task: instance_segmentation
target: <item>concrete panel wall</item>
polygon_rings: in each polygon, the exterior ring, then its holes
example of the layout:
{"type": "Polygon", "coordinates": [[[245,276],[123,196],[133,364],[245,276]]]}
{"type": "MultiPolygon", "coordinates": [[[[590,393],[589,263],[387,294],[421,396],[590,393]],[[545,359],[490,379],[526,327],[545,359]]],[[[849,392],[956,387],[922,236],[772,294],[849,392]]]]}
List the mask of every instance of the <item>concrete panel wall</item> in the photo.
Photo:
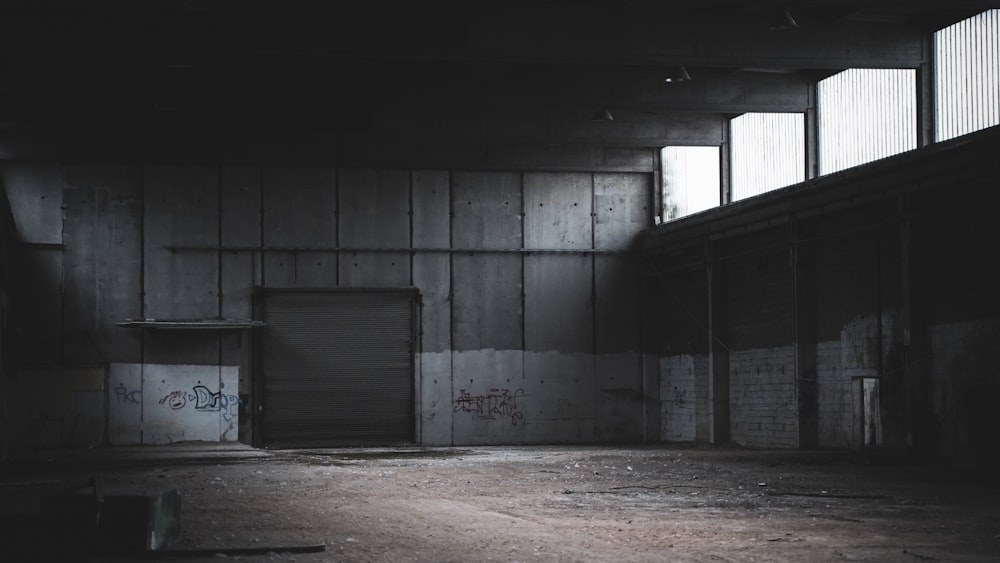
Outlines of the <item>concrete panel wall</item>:
{"type": "Polygon", "coordinates": [[[320,249],[336,247],[338,222],[336,169],[324,167],[306,168],[278,167],[265,167],[262,172],[262,212],[263,216],[262,243],[267,250],[263,255],[264,270],[263,279],[265,284],[276,287],[333,287],[337,285],[338,275],[336,251],[310,250],[299,251],[295,249],[320,249]]]}
{"type": "Polygon", "coordinates": [[[66,282],[67,306],[56,306],[55,335],[44,341],[56,359],[64,336],[67,361],[113,365],[108,376],[109,444],[161,443],[194,439],[251,440],[255,398],[253,335],[252,330],[155,330],[118,327],[125,319],[249,319],[254,313],[254,287],[414,286],[421,291],[415,380],[418,439],[424,444],[537,443],[640,440],[645,432],[644,396],[660,394],[643,367],[638,260],[628,253],[647,216],[652,181],[648,174],[349,168],[236,165],[78,165],[58,170],[58,199],[68,202],[57,226],[73,236],[66,250],[45,248],[57,261],[47,278],[54,288],[66,282]],[[234,427],[178,419],[162,409],[160,400],[197,398],[188,367],[233,369],[235,380],[226,382],[226,407],[234,427]]]}
{"type": "Polygon", "coordinates": [[[142,364],[136,363],[113,363],[109,365],[108,394],[108,444],[113,445],[142,445],[142,429],[143,383],[142,364]]]}
{"type": "Polygon", "coordinates": [[[60,308],[63,259],[61,248],[63,240],[62,213],[63,172],[61,165],[45,163],[4,163],[0,178],[10,204],[17,236],[27,245],[21,248],[22,255],[20,267],[15,271],[15,291],[22,294],[29,291],[39,297],[30,303],[23,299],[13,299],[14,314],[21,320],[16,336],[20,356],[33,365],[58,365],[62,354],[61,313],[60,308]]]}
{"type": "MultiPolygon", "coordinates": [[[[594,294],[596,373],[599,438],[603,440],[638,441],[648,434],[644,427],[648,397],[658,397],[657,386],[645,381],[642,356],[643,323],[641,318],[644,300],[640,282],[642,274],[638,257],[630,254],[595,254],[594,259],[594,294]]],[[[637,243],[639,233],[649,224],[653,191],[651,175],[601,173],[594,175],[594,249],[601,251],[625,252],[637,243]]]]}
{"type": "MultiPolygon", "coordinates": [[[[221,168],[220,189],[220,244],[225,247],[258,247],[261,241],[262,214],[261,201],[262,170],[258,167],[248,166],[226,166],[221,168]]],[[[220,312],[224,319],[251,319],[253,315],[253,288],[261,284],[261,251],[220,251],[220,312]]],[[[244,411],[253,412],[253,392],[252,335],[246,331],[226,331],[218,334],[220,351],[218,363],[222,365],[237,366],[239,371],[238,392],[244,411]]],[[[251,416],[239,417],[239,435],[245,437],[251,436],[251,416]]]]}
{"type": "Polygon", "coordinates": [[[389,252],[383,249],[404,248],[410,247],[411,220],[410,209],[410,172],[404,170],[343,169],[339,173],[339,208],[347,211],[340,218],[339,245],[345,248],[382,249],[376,252],[353,251],[340,253],[340,284],[346,286],[409,286],[411,277],[409,252],[389,252]]]}
{"type": "MultiPolygon", "coordinates": [[[[219,168],[212,166],[179,166],[159,165],[145,167],[143,181],[143,318],[192,319],[215,318],[219,316],[219,253],[214,251],[175,251],[174,246],[215,246],[219,240],[219,168]]],[[[191,363],[206,364],[218,361],[218,340],[184,332],[148,331],[143,336],[143,362],[158,363],[191,363]]]]}
{"type": "Polygon", "coordinates": [[[9,410],[7,420],[11,424],[10,433],[12,448],[46,448],[95,447],[105,443],[106,417],[104,405],[106,376],[104,367],[59,368],[23,368],[13,377],[8,375],[5,385],[9,410]]]}
{"type": "Polygon", "coordinates": [[[412,285],[420,289],[420,351],[418,361],[418,387],[419,441],[429,445],[447,445],[452,443],[452,430],[454,407],[451,401],[456,394],[452,384],[451,275],[451,255],[447,250],[450,246],[450,174],[445,171],[416,170],[412,172],[412,243],[414,248],[437,249],[441,251],[414,253],[412,260],[412,285]]]}
{"type": "Polygon", "coordinates": [[[106,320],[111,319],[123,320],[142,316],[141,266],[142,262],[142,169],[137,166],[70,166],[65,169],[64,210],[63,228],[65,241],[64,249],[63,348],[65,362],[71,364],[106,364],[112,360],[136,361],[140,359],[140,332],[125,331],[106,320]]]}
{"type": "Polygon", "coordinates": [[[111,445],[144,444],[167,444],[186,441],[228,442],[237,440],[239,420],[239,398],[235,393],[239,381],[238,366],[133,364],[111,364],[110,371],[111,392],[109,396],[110,440],[111,445]]]}
{"type": "Polygon", "coordinates": [[[59,244],[63,243],[62,228],[62,202],[63,184],[62,167],[57,164],[4,162],[1,178],[10,204],[17,233],[23,242],[41,244],[59,244]]]}

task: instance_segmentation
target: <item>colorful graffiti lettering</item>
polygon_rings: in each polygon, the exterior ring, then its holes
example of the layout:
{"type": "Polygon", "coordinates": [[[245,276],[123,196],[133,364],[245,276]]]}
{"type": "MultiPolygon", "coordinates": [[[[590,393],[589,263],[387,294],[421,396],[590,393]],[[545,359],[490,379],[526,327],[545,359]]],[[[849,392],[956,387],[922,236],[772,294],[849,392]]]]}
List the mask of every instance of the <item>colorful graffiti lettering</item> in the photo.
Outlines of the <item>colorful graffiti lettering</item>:
{"type": "Polygon", "coordinates": [[[117,403],[126,403],[141,404],[142,400],[142,393],[141,389],[134,389],[130,390],[123,384],[119,384],[113,388],[116,397],[117,403]]]}
{"type": "Polygon", "coordinates": [[[495,420],[498,416],[509,417],[512,425],[517,425],[519,420],[523,420],[524,414],[518,409],[517,399],[525,396],[523,388],[512,391],[507,389],[490,389],[487,394],[474,396],[464,389],[461,389],[458,397],[454,402],[453,408],[454,412],[465,412],[477,414],[482,419],[495,420]]]}
{"type": "Polygon", "coordinates": [[[174,391],[160,399],[159,404],[167,404],[173,410],[178,410],[186,406],[188,397],[186,393],[182,391],[174,391]]]}
{"type": "Polygon", "coordinates": [[[238,413],[239,399],[236,395],[227,395],[222,393],[222,391],[213,392],[208,388],[203,385],[193,387],[195,404],[195,409],[201,411],[221,412],[224,420],[228,422],[236,417],[238,413]]]}
{"type": "Polygon", "coordinates": [[[180,410],[191,404],[196,411],[205,412],[219,412],[226,422],[236,419],[238,415],[239,397],[235,395],[229,395],[222,393],[221,389],[215,392],[203,385],[195,385],[190,393],[179,390],[172,391],[159,400],[159,404],[165,404],[174,410],[180,410]]]}

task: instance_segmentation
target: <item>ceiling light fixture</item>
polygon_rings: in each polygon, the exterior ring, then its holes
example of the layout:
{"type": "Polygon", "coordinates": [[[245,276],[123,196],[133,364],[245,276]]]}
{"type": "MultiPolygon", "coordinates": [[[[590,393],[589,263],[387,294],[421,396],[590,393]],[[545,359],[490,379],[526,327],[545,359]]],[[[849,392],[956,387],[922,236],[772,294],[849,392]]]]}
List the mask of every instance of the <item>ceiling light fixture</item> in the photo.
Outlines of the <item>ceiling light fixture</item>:
{"type": "Polygon", "coordinates": [[[594,113],[591,117],[592,121],[612,121],[615,119],[608,109],[600,109],[594,113]]]}
{"type": "Polygon", "coordinates": [[[690,81],[691,77],[683,66],[676,66],[671,68],[664,80],[668,83],[673,83],[690,81]]]}
{"type": "Polygon", "coordinates": [[[799,26],[786,7],[780,6],[776,8],[774,17],[769,25],[769,29],[773,31],[779,31],[795,29],[799,26]]]}

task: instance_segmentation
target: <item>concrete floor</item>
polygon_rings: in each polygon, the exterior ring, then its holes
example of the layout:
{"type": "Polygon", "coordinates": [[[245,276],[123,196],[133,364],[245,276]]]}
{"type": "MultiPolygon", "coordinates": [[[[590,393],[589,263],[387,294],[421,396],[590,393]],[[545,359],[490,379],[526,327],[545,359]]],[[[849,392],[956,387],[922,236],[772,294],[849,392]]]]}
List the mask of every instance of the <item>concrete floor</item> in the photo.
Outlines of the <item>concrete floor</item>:
{"type": "Polygon", "coordinates": [[[338,449],[265,451],[239,445],[189,444],[174,446],[32,453],[0,467],[0,512],[5,518],[7,556],[19,545],[21,559],[50,560],[329,561],[1000,561],[1000,487],[991,468],[913,466],[891,456],[819,451],[768,451],[672,445],[649,447],[526,447],[338,449]],[[179,539],[167,550],[111,557],[68,546],[79,538],[59,526],[28,527],[40,498],[86,482],[97,474],[107,495],[123,490],[178,491],[181,499],[179,539]],[[23,530],[12,539],[10,529],[23,530]]]}

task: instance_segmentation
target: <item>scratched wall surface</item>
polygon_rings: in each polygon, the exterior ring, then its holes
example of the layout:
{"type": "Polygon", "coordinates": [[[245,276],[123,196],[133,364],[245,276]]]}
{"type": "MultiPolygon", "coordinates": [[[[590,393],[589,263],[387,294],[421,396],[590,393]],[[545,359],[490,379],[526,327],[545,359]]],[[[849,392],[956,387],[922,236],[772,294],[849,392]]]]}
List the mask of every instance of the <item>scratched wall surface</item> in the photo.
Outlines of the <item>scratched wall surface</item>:
{"type": "Polygon", "coordinates": [[[111,365],[109,377],[109,442],[113,445],[166,444],[188,441],[229,442],[237,440],[239,423],[238,366],[131,364],[117,363],[111,365]]]}

